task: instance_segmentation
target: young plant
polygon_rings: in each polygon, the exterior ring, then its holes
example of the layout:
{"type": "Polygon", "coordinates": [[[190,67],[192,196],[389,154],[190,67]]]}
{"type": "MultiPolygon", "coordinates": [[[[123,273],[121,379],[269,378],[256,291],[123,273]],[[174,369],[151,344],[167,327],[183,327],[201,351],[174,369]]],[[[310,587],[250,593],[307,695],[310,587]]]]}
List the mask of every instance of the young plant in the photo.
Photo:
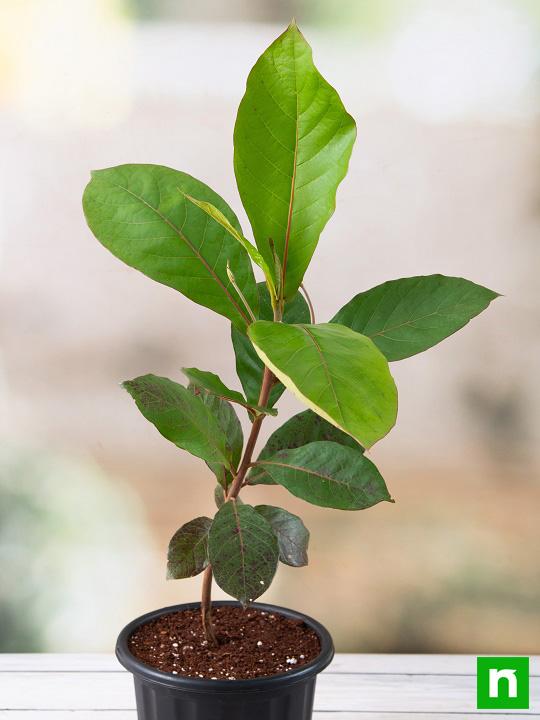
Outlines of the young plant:
{"type": "Polygon", "coordinates": [[[208,643],[216,643],[211,616],[211,578],[227,593],[247,605],[270,586],[279,561],[295,567],[307,565],[308,532],[301,519],[282,508],[242,503],[239,492],[253,484],[278,484],[305,501],[324,507],[358,511],[392,499],[381,474],[364,452],[394,427],[397,411],[397,392],[388,364],[427,350],[465,325],[488,306],[498,294],[462,278],[431,275],[392,280],[356,295],[327,322],[316,324],[312,304],[301,283],[322,231],[334,211],[337,187],[346,174],[357,130],[338,95],[315,68],[310,47],[294,22],[261,56],[249,75],[234,129],[234,168],[240,196],[252,227],[255,245],[246,238],[232,209],[214,190],[188,174],[158,165],[124,165],[94,172],[83,196],[87,223],[99,241],[122,261],[230,320],[237,373],[244,392],[228,388],[214,372],[184,367],[187,386],[150,374],[123,383],[143,415],[171,442],[205,461],[217,480],[215,517],[198,517],[180,527],[169,543],[168,577],[187,578],[203,572],[202,619],[208,643]],[[278,428],[255,459],[255,447],[264,418],[277,414],[274,406],[286,387],[308,408],[278,428]],[[246,443],[233,404],[247,411],[251,427],[246,443]],[[252,263],[261,269],[265,282],[255,282],[252,263]]]}

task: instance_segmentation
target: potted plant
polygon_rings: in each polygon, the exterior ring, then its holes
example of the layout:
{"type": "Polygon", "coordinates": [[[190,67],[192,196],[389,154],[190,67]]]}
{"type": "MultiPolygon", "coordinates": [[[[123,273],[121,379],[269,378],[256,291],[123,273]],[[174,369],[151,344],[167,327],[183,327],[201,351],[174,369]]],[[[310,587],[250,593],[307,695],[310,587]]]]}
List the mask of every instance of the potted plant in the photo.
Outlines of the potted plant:
{"type": "Polygon", "coordinates": [[[357,129],[338,95],[315,68],[309,46],[294,21],[259,58],[249,76],[234,128],[234,168],[240,196],[252,227],[255,245],[246,238],[232,209],[214,190],[185,173],[157,165],[124,165],[94,172],[82,200],[87,221],[98,240],[122,261],[230,320],[237,373],[244,392],[228,388],[217,375],[207,370],[184,368],[185,384],[150,374],[122,383],[145,418],[168,440],[205,461],[216,479],[214,517],[201,516],[183,524],[171,538],[168,553],[168,578],[186,578],[202,573],[202,601],[158,610],[133,621],[121,632],[116,649],[119,661],[135,675],[139,719],[175,718],[298,719],[311,717],[315,677],[333,659],[332,639],[319,623],[297,612],[253,602],[268,589],[280,561],[297,568],[306,564],[309,534],[300,518],[279,507],[248,504],[250,485],[277,483],[296,496],[318,506],[357,511],[391,499],[386,483],[365,451],[389,432],[397,418],[397,391],[388,365],[434,346],[484,310],[498,294],[462,278],[433,275],[396,279],[359,293],[326,322],[318,323],[302,281],[321,234],[334,209],[337,188],[346,173],[357,129]],[[255,450],[261,427],[268,416],[276,416],[275,403],[286,388],[308,407],[276,429],[260,452],[255,450]],[[211,602],[212,579],[238,602],[211,602]],[[246,443],[234,405],[247,413],[251,424],[246,443]],[[255,282],[253,263],[262,271],[264,282],[255,282]]]}

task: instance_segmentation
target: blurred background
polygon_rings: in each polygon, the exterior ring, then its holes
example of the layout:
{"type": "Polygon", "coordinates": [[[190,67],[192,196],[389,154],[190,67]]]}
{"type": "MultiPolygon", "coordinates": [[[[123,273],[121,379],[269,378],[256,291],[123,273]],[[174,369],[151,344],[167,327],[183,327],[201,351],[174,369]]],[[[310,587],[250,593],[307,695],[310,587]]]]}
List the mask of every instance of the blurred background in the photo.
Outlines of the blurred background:
{"type": "MultiPolygon", "coordinates": [[[[99,245],[85,225],[80,200],[91,169],[129,162],[152,162],[184,170],[209,184],[231,204],[250,233],[235,187],[232,165],[232,129],[248,71],[263,50],[294,16],[312,44],[318,69],[335,85],[360,128],[349,173],[338,193],[338,203],[305,280],[322,322],[356,293],[391,278],[436,272],[467,277],[505,295],[466,329],[429,352],[391,366],[401,394],[398,426],[371,452],[397,502],[354,514],[315,508],[274,487],[249,490],[252,501],[281,504],[302,516],[311,531],[311,565],[301,570],[281,566],[266,599],[318,616],[331,630],[341,651],[527,653],[540,652],[540,382],[538,371],[540,336],[539,261],[540,193],[540,4],[535,0],[231,0],[0,0],[0,651],[111,651],[119,627],[140,612],[199,597],[200,580],[165,581],[165,556],[169,538],[188,518],[212,512],[214,482],[204,464],[166,442],[140,415],[118,383],[147,371],[181,380],[180,367],[195,366],[216,372],[230,385],[237,387],[227,321],[121,264],[99,245]]],[[[292,398],[282,398],[279,419],[268,420],[262,437],[300,408],[292,398]]]]}

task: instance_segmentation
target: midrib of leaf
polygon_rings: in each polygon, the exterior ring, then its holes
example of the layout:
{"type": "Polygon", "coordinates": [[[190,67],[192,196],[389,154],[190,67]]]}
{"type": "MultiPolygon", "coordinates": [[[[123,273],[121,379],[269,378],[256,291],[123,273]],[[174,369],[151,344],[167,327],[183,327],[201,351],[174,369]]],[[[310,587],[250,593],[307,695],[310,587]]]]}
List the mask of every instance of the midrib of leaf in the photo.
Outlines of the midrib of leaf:
{"type": "Polygon", "coordinates": [[[204,543],[208,536],[209,532],[209,530],[205,530],[204,535],[199,537],[199,538],[195,543],[192,549],[192,554],[194,559],[195,557],[195,553],[196,549],[198,549],[200,545],[204,543]]]}
{"type": "Polygon", "coordinates": [[[341,421],[343,424],[344,420],[342,410],[333,384],[331,375],[323,354],[321,349],[316,339],[312,333],[305,326],[301,326],[301,327],[311,339],[317,351],[320,358],[322,367],[327,379],[328,384],[332,391],[338,411],[339,410],[341,421]]]}
{"type": "MultiPolygon", "coordinates": [[[[391,332],[394,330],[399,329],[406,326],[413,326],[413,324],[433,316],[445,317],[437,310],[422,316],[406,321],[402,322],[394,326],[386,327],[377,332],[372,334],[368,334],[367,337],[371,337],[386,336],[386,333],[391,332]]],[[[396,340],[392,338],[387,338],[394,341],[396,340]]],[[[424,329],[430,329],[429,327],[424,329]]]]}
{"type": "Polygon", "coordinates": [[[238,536],[240,548],[241,564],[243,591],[245,597],[247,593],[245,558],[245,552],[243,536],[242,529],[239,516],[237,509],[236,501],[234,498],[229,502],[232,502],[232,506],[235,520],[236,526],[238,530],[238,536]]]}
{"type": "MultiPolygon", "coordinates": [[[[350,490],[353,489],[349,483],[334,477],[313,470],[300,465],[296,465],[273,461],[266,461],[265,460],[254,463],[254,466],[261,466],[270,465],[296,471],[301,471],[313,476],[345,487],[350,490]]],[[[361,488],[357,488],[362,492],[361,488]]]]}
{"type": "MultiPolygon", "coordinates": [[[[363,328],[364,334],[368,337],[372,337],[376,336],[376,333],[371,335],[368,334],[367,330],[375,315],[379,309],[382,302],[384,301],[385,297],[384,293],[381,293],[381,295],[377,301],[375,306],[369,316],[368,320],[364,323],[363,328]]],[[[398,300],[394,306],[391,314],[393,314],[397,309],[403,302],[405,298],[411,294],[415,290],[416,290],[421,282],[421,278],[419,278],[417,282],[404,293],[398,300]]]]}
{"type": "MultiPolygon", "coordinates": [[[[209,431],[208,424],[202,425],[198,422],[198,415],[189,405],[182,401],[182,409],[189,417],[194,426],[195,426],[206,439],[207,444],[218,452],[227,468],[232,471],[232,465],[229,459],[222,452],[219,446],[215,443],[213,434],[209,431]]],[[[168,409],[164,409],[164,413],[174,413],[176,409],[174,405],[168,409]]],[[[219,460],[215,461],[209,461],[212,462],[219,462],[219,460]]],[[[155,396],[157,401],[159,396],[155,396]]],[[[159,408],[159,402],[156,403],[159,408]]]]}
{"type": "MultiPolygon", "coordinates": [[[[283,375],[291,382],[292,386],[290,389],[295,395],[311,409],[330,423],[350,436],[352,434],[348,431],[326,412],[308,397],[301,392],[297,385],[293,382],[291,377],[284,371],[279,370],[275,364],[271,362],[270,358],[256,345],[256,351],[263,362],[274,374],[279,379],[285,384],[281,377],[283,375]]],[[[363,441],[361,441],[363,445],[367,444],[363,441]]]]}
{"type": "Polygon", "coordinates": [[[293,159],[293,170],[291,180],[291,185],[286,232],[282,264],[281,295],[285,292],[285,284],[289,245],[292,225],[292,219],[295,191],[295,187],[297,167],[297,161],[299,138],[299,113],[298,90],[296,65],[295,42],[293,38],[292,48],[294,69],[295,93],[296,108],[295,117],[295,143],[293,159]]]}
{"type": "Polygon", "coordinates": [[[142,197],[138,195],[124,186],[118,184],[117,187],[123,190],[142,203],[151,210],[178,235],[205,267],[216,283],[224,293],[228,299],[247,325],[249,325],[249,320],[220,279],[214,270],[196,248],[182,232],[178,227],[177,227],[156,208],[149,203],[142,197]]]}

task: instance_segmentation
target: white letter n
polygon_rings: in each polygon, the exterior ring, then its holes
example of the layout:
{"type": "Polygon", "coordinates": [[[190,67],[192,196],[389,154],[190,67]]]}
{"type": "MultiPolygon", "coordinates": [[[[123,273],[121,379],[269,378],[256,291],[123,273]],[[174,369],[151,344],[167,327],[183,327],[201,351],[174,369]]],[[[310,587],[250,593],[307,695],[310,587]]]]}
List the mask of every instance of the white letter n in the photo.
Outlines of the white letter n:
{"type": "Polygon", "coordinates": [[[489,671],[489,698],[499,698],[499,681],[503,678],[508,681],[508,698],[516,698],[518,694],[516,671],[515,669],[505,669],[499,670],[492,668],[489,671]]]}

